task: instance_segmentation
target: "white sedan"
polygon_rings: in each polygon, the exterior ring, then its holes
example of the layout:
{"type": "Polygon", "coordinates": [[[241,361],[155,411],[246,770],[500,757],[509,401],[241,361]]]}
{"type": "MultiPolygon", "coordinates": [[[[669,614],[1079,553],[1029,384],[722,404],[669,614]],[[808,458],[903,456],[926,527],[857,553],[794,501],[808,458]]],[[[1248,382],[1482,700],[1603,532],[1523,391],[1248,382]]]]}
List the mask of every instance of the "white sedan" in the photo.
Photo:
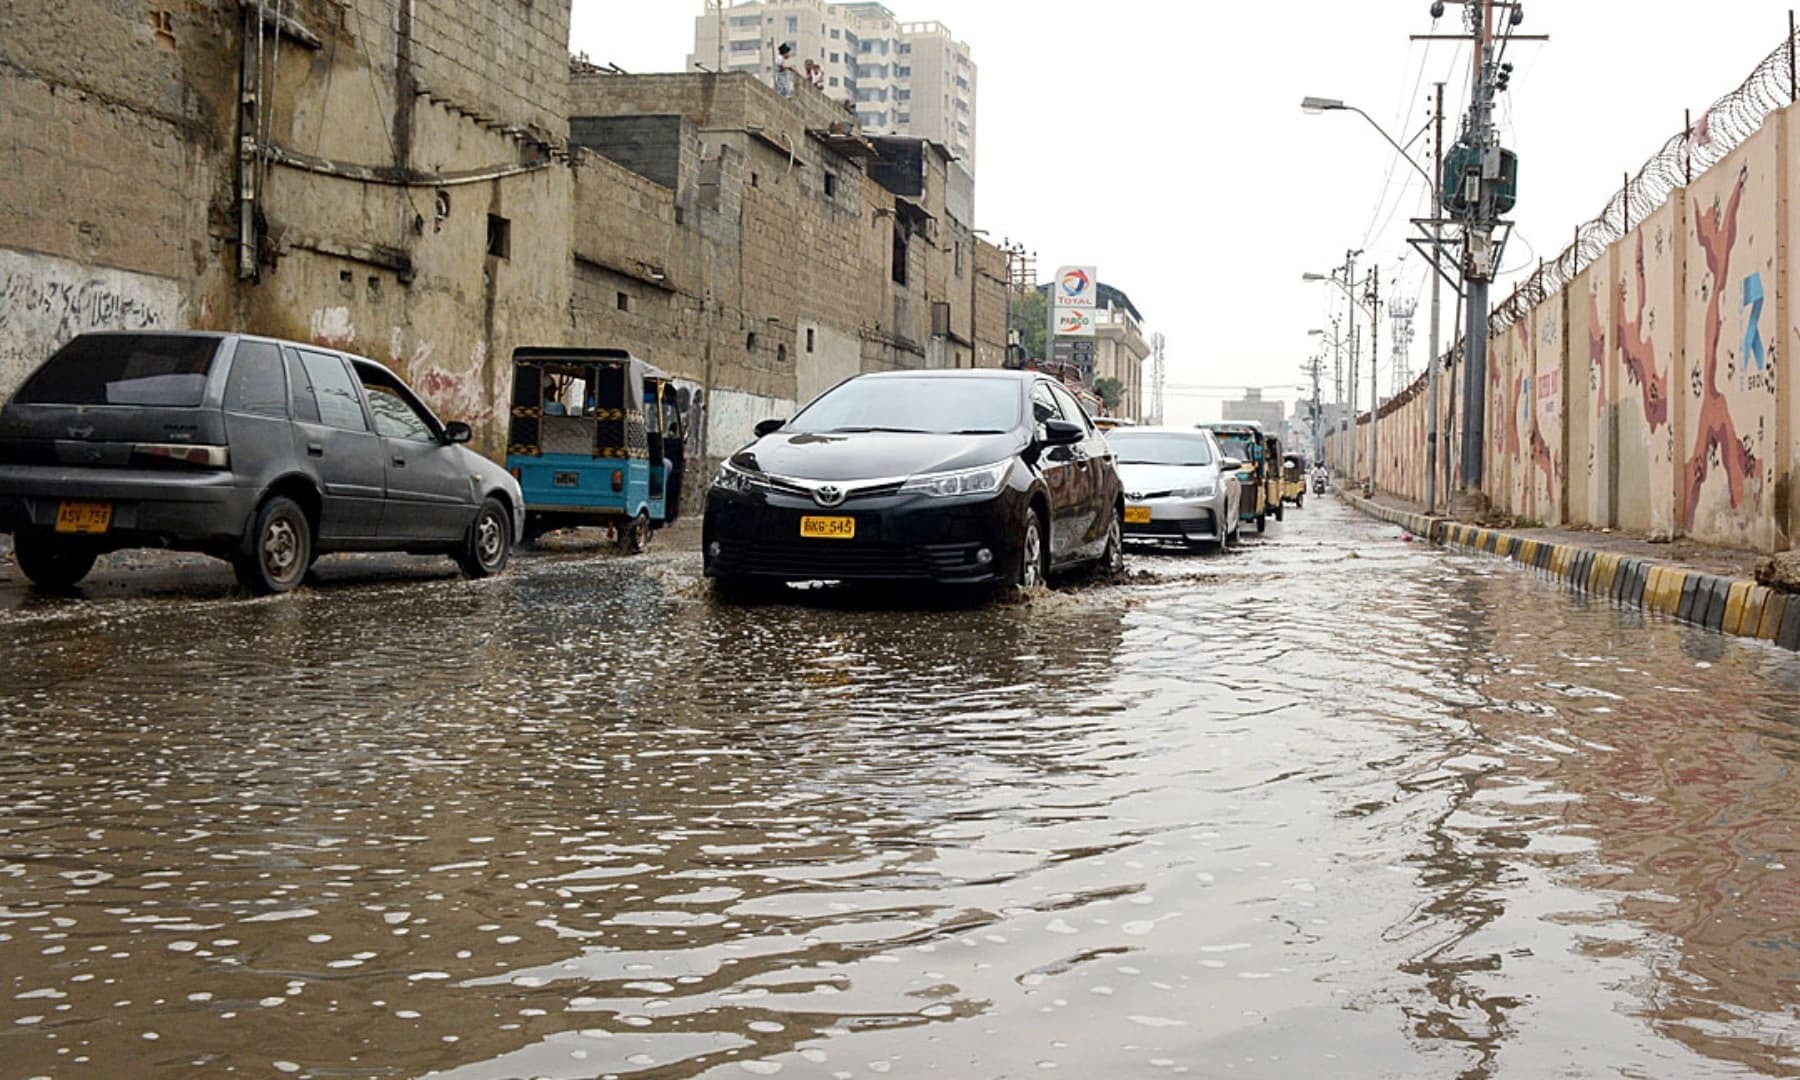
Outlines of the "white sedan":
{"type": "Polygon", "coordinates": [[[1240,489],[1235,476],[1242,463],[1225,455],[1212,432],[1197,429],[1133,428],[1110,431],[1106,438],[1118,457],[1117,467],[1125,491],[1124,534],[1127,539],[1181,543],[1191,547],[1209,545],[1220,548],[1236,541],[1239,534],[1240,489]]]}

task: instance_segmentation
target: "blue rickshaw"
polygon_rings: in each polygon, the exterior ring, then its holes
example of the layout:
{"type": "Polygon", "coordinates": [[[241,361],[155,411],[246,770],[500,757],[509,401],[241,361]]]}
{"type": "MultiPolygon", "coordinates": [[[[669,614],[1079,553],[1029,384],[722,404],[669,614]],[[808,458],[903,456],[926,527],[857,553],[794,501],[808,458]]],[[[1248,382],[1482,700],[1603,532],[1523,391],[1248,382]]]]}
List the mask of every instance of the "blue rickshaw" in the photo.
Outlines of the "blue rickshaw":
{"type": "Polygon", "coordinates": [[[524,347],[514,350],[513,393],[506,465],[523,488],[527,542],[555,529],[587,525],[608,526],[623,553],[643,551],[653,531],[678,519],[686,445],[676,390],[670,376],[621,349],[524,347]]]}

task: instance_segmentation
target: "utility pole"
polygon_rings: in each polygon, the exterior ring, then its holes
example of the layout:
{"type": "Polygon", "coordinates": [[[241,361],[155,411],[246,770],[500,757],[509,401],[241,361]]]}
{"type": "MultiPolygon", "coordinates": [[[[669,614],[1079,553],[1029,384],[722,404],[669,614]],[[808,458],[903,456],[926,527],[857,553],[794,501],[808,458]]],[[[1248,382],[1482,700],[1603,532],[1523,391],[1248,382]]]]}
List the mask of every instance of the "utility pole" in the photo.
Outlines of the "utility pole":
{"type": "Polygon", "coordinates": [[[1426,468],[1426,514],[1433,514],[1436,509],[1436,469],[1439,434],[1438,368],[1440,349],[1440,306],[1441,274],[1439,267],[1442,239],[1441,233],[1443,157],[1443,109],[1444,83],[1440,81],[1436,85],[1434,156],[1432,195],[1432,245],[1430,335],[1427,382],[1428,414],[1425,460],[1426,468]]]}
{"type": "MultiPolygon", "coordinates": [[[[1450,153],[1447,167],[1440,163],[1437,173],[1438,198],[1431,224],[1435,271],[1445,216],[1461,227],[1462,246],[1460,298],[1464,301],[1463,380],[1459,490],[1466,495],[1478,494],[1484,479],[1485,411],[1489,286],[1511,225],[1501,216],[1512,209],[1516,196],[1516,156],[1502,147],[1492,118],[1496,93],[1506,89],[1513,65],[1503,61],[1504,48],[1516,41],[1548,41],[1547,35],[1523,35],[1513,31],[1523,20],[1520,0],[1447,0],[1462,5],[1465,33],[1413,35],[1413,40],[1451,40],[1472,42],[1470,107],[1460,137],[1450,153]],[[1496,23],[1496,10],[1507,13],[1503,26],[1496,23]],[[1494,235],[1497,228],[1504,230],[1498,243],[1494,235]]],[[[1446,0],[1433,0],[1433,17],[1443,13],[1446,0]]],[[[1433,374],[1440,358],[1434,331],[1433,374]]],[[[1437,423],[1434,390],[1432,424],[1437,423]]]]}
{"type": "Polygon", "coordinates": [[[1351,345],[1349,376],[1350,402],[1347,443],[1348,451],[1347,474],[1353,481],[1356,475],[1357,450],[1355,424],[1356,420],[1354,402],[1357,383],[1358,349],[1358,331],[1356,319],[1356,299],[1353,291],[1355,283],[1354,267],[1357,251],[1347,251],[1344,267],[1344,288],[1351,301],[1348,310],[1349,325],[1348,330],[1351,345]]]}
{"type": "Polygon", "coordinates": [[[1368,473],[1368,492],[1372,497],[1377,490],[1378,446],[1378,411],[1379,407],[1378,350],[1380,312],[1379,269],[1379,264],[1369,272],[1369,291],[1366,295],[1370,306],[1371,343],[1370,354],[1370,411],[1368,473]]]}
{"type": "Polygon", "coordinates": [[[1164,420],[1165,372],[1165,335],[1159,331],[1152,334],[1152,425],[1161,426],[1164,420]]]}

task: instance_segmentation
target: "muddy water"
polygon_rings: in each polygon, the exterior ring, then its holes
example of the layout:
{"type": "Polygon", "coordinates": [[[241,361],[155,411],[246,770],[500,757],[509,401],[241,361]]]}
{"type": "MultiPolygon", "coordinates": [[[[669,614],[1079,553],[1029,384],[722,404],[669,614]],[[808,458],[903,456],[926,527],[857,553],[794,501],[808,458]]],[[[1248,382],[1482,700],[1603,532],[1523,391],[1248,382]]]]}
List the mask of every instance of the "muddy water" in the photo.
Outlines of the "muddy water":
{"type": "Polygon", "coordinates": [[[0,616],[0,1073],[67,1076],[839,1077],[1776,1076],[1800,1072],[1800,660],[1585,601],[1511,565],[1433,551],[1327,504],[1311,504],[1240,556],[1136,558],[1134,581],[1055,593],[1024,605],[957,606],[823,596],[765,609],[715,608],[695,582],[696,557],[668,550],[631,562],[573,553],[526,558],[495,582],[348,571],[279,601],[237,601],[205,574],[189,589],[97,583],[93,599],[33,602],[0,616]]]}

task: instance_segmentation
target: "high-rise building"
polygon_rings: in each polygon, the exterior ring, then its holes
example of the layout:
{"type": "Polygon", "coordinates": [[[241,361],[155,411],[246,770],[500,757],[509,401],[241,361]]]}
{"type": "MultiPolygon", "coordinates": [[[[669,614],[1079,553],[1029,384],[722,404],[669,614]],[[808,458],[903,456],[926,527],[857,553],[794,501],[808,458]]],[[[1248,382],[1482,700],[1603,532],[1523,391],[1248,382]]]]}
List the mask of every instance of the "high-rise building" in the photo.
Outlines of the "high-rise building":
{"type": "Polygon", "coordinates": [[[977,72],[969,47],[940,22],[901,22],[888,7],[875,2],[834,3],[823,0],[706,0],[706,10],[696,18],[695,44],[688,68],[752,72],[773,83],[781,44],[791,45],[790,66],[803,75],[808,59],[818,64],[823,91],[829,96],[854,105],[860,126],[868,133],[912,136],[936,142],[949,149],[966,173],[973,177],[975,161],[977,72]]]}

